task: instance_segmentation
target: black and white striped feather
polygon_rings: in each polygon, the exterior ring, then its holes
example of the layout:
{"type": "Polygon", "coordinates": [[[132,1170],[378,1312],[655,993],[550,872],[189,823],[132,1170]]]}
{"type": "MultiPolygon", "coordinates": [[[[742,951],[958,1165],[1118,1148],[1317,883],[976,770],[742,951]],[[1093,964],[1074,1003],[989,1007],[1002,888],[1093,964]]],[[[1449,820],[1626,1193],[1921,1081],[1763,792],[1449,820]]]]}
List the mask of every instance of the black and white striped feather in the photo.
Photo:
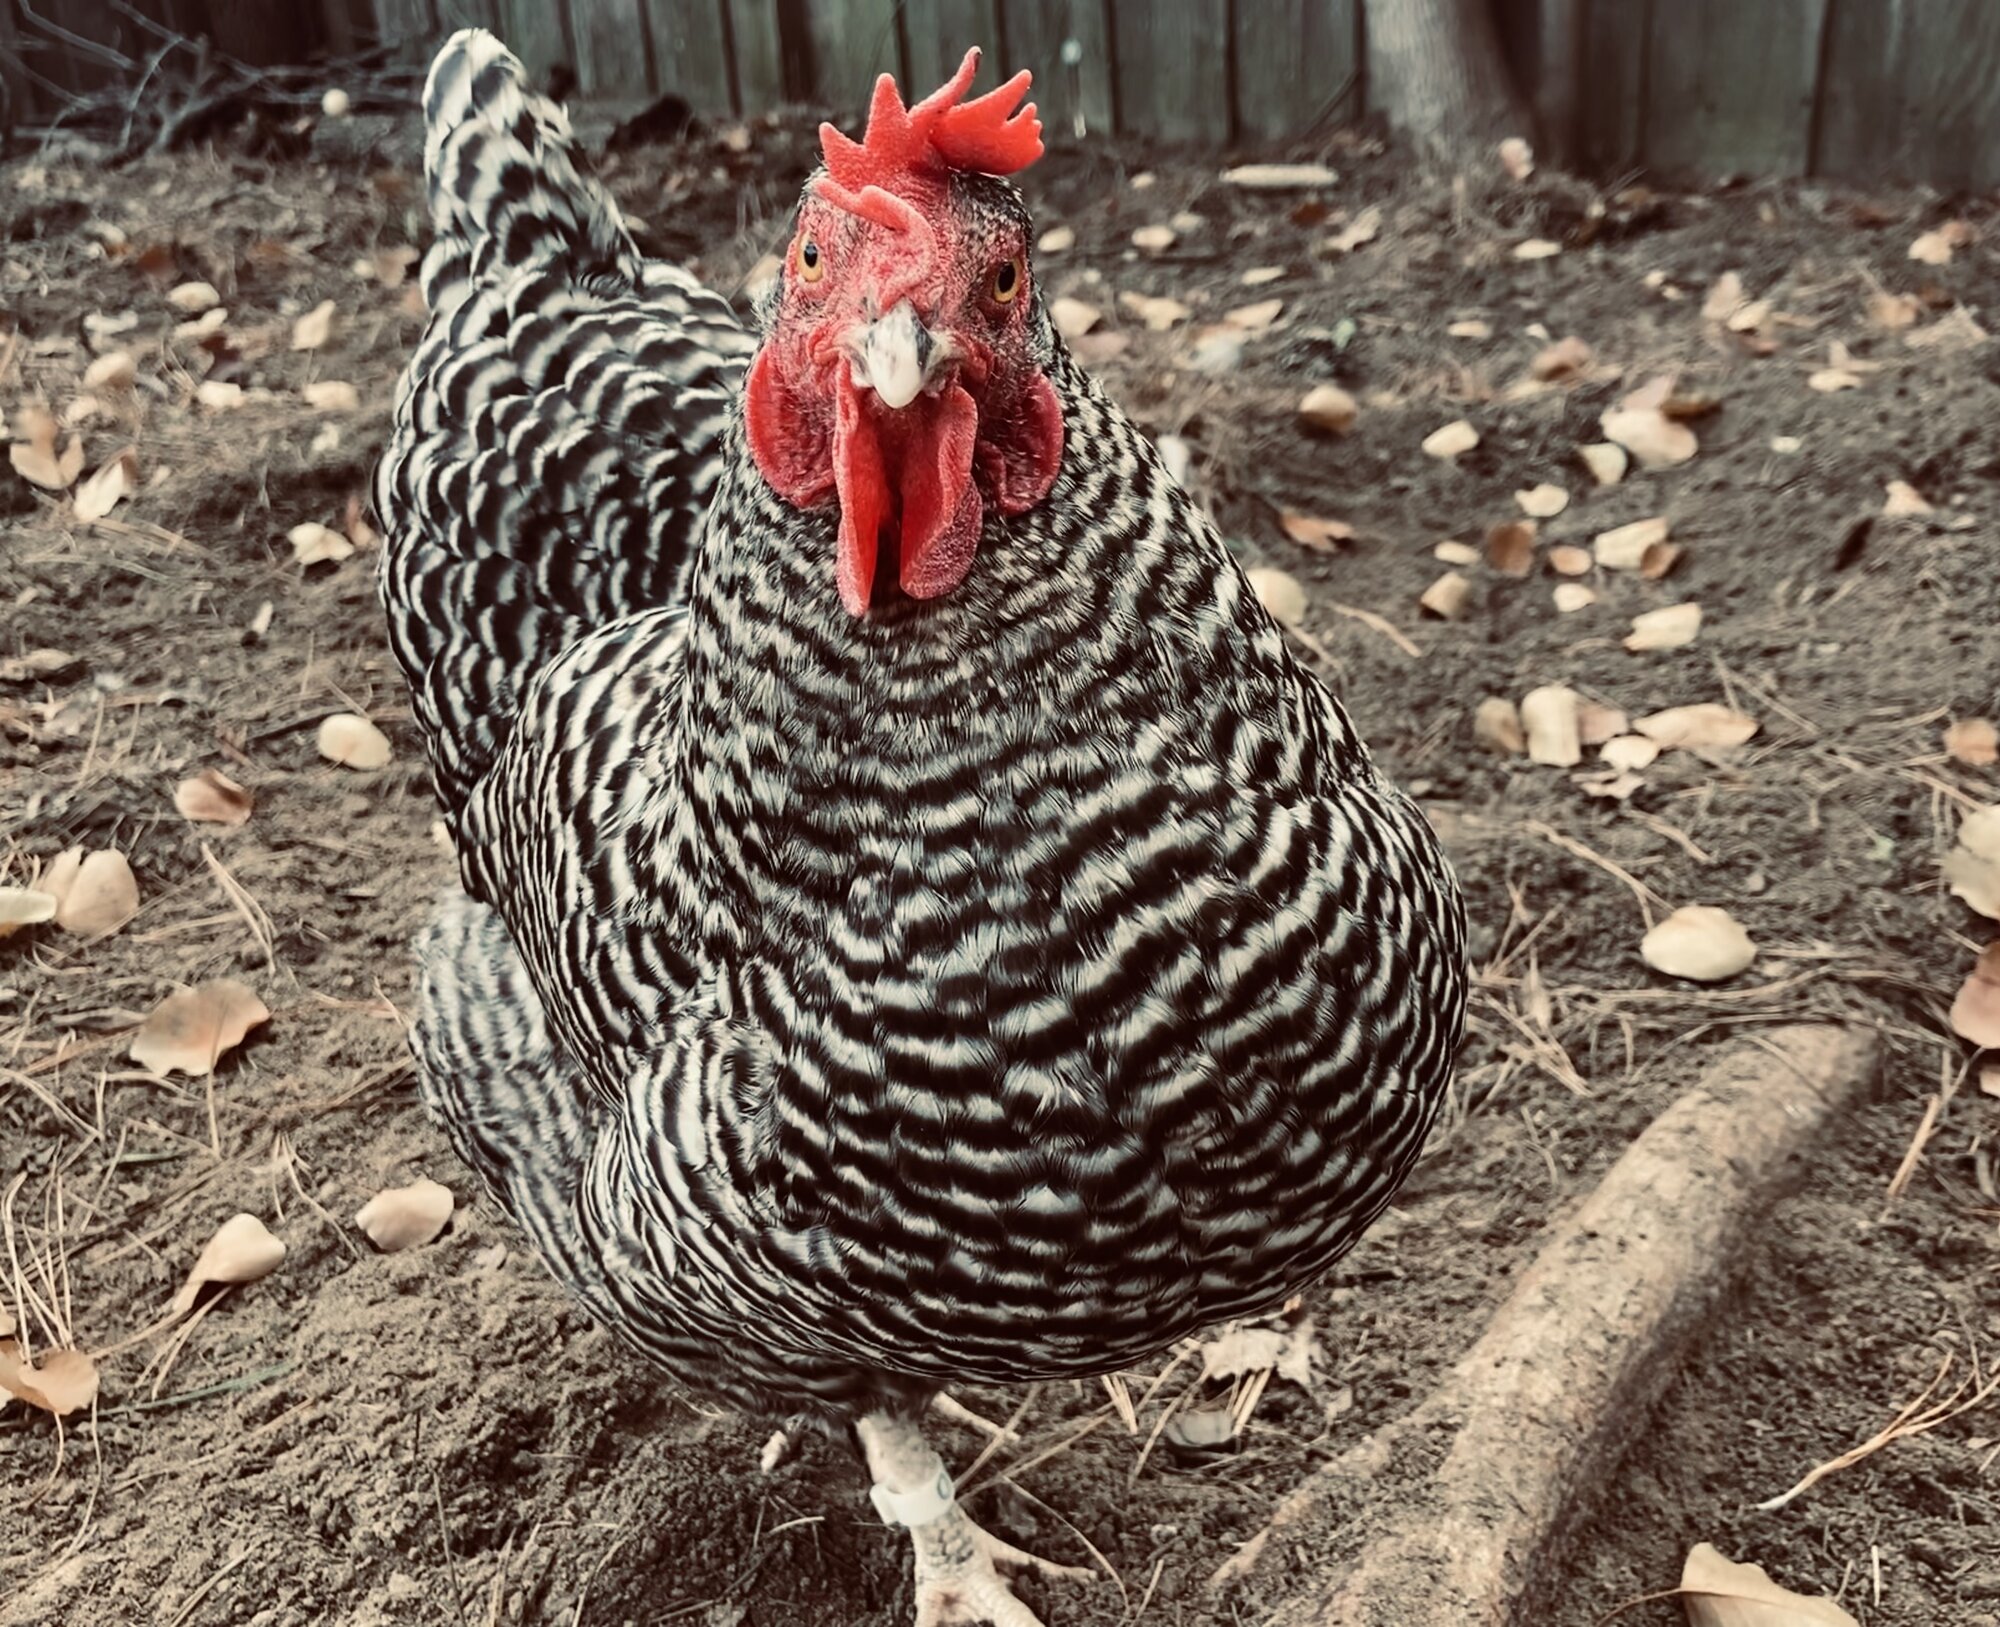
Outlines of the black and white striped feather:
{"type": "Polygon", "coordinates": [[[459,847],[465,887],[424,937],[417,1055],[431,1108],[558,1273],[601,1318],[683,1380],[745,1405],[828,1415],[913,1402],[945,1382],[1092,1374],[1135,1363],[1202,1325],[1274,1304],[1325,1270],[1381,1211],[1414,1160],[1443,1092],[1462,1025],[1466,986],[1461,908],[1448,867],[1421,813],[1378,776],[1337,701],[1296,663],[1208,522],[1037,312],[1037,345],[1064,407],[1064,462],[1047,501],[1014,518],[990,504],[974,570],[952,595],[848,615],[834,587],[836,511],[787,506],[746,456],[734,388],[755,343],[715,295],[634,257],[610,202],[572,169],[561,124],[488,35],[451,42],[431,74],[434,320],[410,368],[381,482],[385,602],[459,847]]]}

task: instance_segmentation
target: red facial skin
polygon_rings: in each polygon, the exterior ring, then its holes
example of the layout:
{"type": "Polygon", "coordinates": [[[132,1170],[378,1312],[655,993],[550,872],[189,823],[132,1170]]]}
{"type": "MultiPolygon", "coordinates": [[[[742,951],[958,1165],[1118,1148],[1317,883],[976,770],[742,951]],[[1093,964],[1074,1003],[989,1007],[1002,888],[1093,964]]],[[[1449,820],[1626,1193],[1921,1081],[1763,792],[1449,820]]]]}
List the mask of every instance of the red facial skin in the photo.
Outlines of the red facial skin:
{"type": "Polygon", "coordinates": [[[807,196],[787,259],[775,317],[747,381],[746,412],[749,447],[767,481],[785,500],[804,508],[835,498],[841,512],[836,577],[843,605],[858,617],[870,608],[881,529],[891,527],[899,587],[912,598],[939,598],[960,585],[973,564],[987,502],[1006,514],[1022,513],[1046,498],[1060,463],[1063,434],[1060,402],[1034,356],[1024,217],[977,196],[983,183],[942,174],[903,175],[892,197],[871,186],[856,195],[822,181],[845,208],[816,193],[807,196]],[[946,358],[921,395],[900,410],[887,407],[871,387],[855,383],[850,355],[864,329],[905,298],[946,358]],[[819,275],[812,278],[803,250],[816,247],[819,275]],[[1002,298],[1012,266],[1012,298],[1002,298]]]}

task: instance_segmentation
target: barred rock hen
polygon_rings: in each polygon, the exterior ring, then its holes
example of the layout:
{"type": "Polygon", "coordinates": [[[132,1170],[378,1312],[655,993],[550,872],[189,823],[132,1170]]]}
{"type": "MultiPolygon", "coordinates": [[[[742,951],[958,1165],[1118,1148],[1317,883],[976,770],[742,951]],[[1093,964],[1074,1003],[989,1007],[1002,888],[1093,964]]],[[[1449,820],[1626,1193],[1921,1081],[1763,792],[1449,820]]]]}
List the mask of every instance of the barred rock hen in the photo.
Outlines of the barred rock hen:
{"type": "Polygon", "coordinates": [[[1140,1361],[1208,1323],[1270,1307],[1326,1268],[1383,1208],[1417,1153],[1446,1081],[1465,1003],[1461,905],[1424,818],[1377,774],[1339,704],[1298,665],[1210,526],[1134,427],[1069,358],[1038,296],[1016,173],[1042,149],[1025,79],[966,101],[977,58],[914,109],[882,78],[862,143],[825,129],[825,167],[805,188],[784,271],[752,334],[722,298],[637,252],[610,198],[576,169],[566,123],[491,35],[470,31],[445,46],[426,89],[428,191],[438,236],[423,269],[431,323],[405,379],[377,497],[388,531],[382,587],[464,881],[422,938],[417,1052],[427,1103],[562,1281],[604,1322],[678,1379],[746,1407],[849,1424],[863,1447],[881,1517],[913,1529],[920,1622],[1035,1623],[994,1566],[1033,1562],[970,1524],[914,1419],[942,1385],[1100,1374],[1140,1361]]]}

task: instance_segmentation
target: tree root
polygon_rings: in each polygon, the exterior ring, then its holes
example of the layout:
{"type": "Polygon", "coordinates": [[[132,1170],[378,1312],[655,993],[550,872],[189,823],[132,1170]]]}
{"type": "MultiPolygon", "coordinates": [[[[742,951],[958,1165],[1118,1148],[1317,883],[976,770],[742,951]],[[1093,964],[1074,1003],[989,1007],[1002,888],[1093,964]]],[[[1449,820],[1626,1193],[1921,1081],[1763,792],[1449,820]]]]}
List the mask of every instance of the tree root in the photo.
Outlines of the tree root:
{"type": "Polygon", "coordinates": [[[1873,1079],[1878,1048],[1872,1034],[1801,1024],[1737,1043],[1639,1137],[1574,1213],[1558,1227],[1478,1342],[1425,1403],[1329,1464],[1282,1504],[1267,1528],[1213,1576],[1212,1588],[1252,1580],[1274,1608],[1266,1627],[1524,1627],[1538,1619],[1565,1537],[1584,1518],[1715,1313],[1758,1223],[1816,1140],[1873,1079]],[[1370,1506],[1367,1538],[1353,1562],[1329,1571],[1327,1505],[1338,1488],[1389,1480],[1395,1490],[1370,1506]]]}

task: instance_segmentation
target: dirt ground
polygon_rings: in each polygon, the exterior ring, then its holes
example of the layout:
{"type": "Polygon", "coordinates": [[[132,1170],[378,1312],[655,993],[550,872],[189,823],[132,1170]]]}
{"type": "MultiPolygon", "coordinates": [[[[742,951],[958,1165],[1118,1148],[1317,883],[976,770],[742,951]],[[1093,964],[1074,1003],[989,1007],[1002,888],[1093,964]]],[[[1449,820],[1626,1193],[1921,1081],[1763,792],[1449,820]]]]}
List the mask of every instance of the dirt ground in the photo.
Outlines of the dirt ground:
{"type": "MultiPolygon", "coordinates": [[[[1885,1425],[1952,1356],[1952,1382],[2000,1357],[2000,1115],[1943,1014],[1989,927],[1946,892],[1939,863],[1965,810],[2000,799],[2000,771],[1949,760],[1940,741],[1951,718],[2000,717],[2000,343],[1974,341],[1995,319],[2000,216],[1989,203],[1797,186],[1604,195],[1556,177],[1436,184],[1369,142],[1341,140],[1324,208],[1219,185],[1215,163],[1105,147],[1054,155],[1026,179],[1039,221],[1076,239],[1039,262],[1045,290],[1101,305],[1109,382],[1149,429],[1186,439],[1195,484],[1248,560],[1293,571],[1311,598],[1304,627],[1387,769],[1416,790],[1452,843],[1475,923],[1478,993],[1455,1095],[1426,1159],[1392,1211],[1310,1302],[1322,1354],[1311,1388],[1272,1382],[1236,1451],[1189,1452],[1158,1426],[1197,1389],[1186,1353],[1131,1378],[1136,1435],[1093,1384],[956,1396],[1016,1436],[998,1451],[969,1423],[934,1427],[981,1521],[1101,1580],[1023,1589],[1061,1627],[1257,1622],[1288,1578],[1218,1601],[1202,1583],[1306,1473],[1416,1403],[1479,1330],[1549,1223],[1730,1038],[1812,1014],[1879,1026],[1887,1060],[1876,1095],[1800,1175],[1637,1456],[1598,1496],[1550,1627],[1586,1627],[1676,1581],[1686,1548],[1703,1539],[1879,1625],[2000,1624],[2000,1399],[1836,1474],[1775,1515],[1748,1509],[1885,1425]],[[1628,713],[1723,700],[1760,720],[1747,748],[1663,755],[1622,803],[1474,741],[1475,705],[1558,682],[1628,713]],[[1419,615],[1440,540],[1479,541],[1539,481],[1571,490],[1542,548],[1664,513],[1685,553],[1665,580],[1594,571],[1595,606],[1557,615],[1544,562],[1517,580],[1479,564],[1460,620],[1419,615]],[[1607,406],[1666,372],[1680,397],[1713,396],[1692,462],[1599,490],[1576,458],[1607,406]],[[1642,965],[1641,897],[1727,906],[1761,946],[1751,970],[1714,988],[1670,981],[1642,965]],[[1186,366],[1203,324],[1269,297],[1283,312],[1218,373],[1186,366]],[[1693,646],[1641,655],[1619,647],[1634,613],[1688,599],[1706,612],[1693,646]],[[1729,268],[1773,311],[1745,336],[1702,318],[1707,290],[1729,268]],[[1292,408],[1323,380],[1359,399],[1350,435],[1305,435],[1292,408]],[[1543,345],[1574,334],[1593,348],[1581,380],[1520,388],[1543,345]],[[1286,539],[1282,509],[1347,521],[1356,540],[1324,555],[1286,539]],[[1961,216],[1982,236],[1939,267],[1907,258],[1919,232],[1961,216]],[[1129,291],[1182,299],[1194,321],[1152,334],[1115,297],[1129,291]],[[1419,441],[1464,415],[1482,440],[1453,464],[1420,454],[1419,441]],[[1899,1198],[1887,1191],[1939,1089],[1952,1092],[1899,1198]],[[1855,389],[1809,389],[1835,342],[1851,348],[1855,389]],[[1141,257],[1130,232],[1187,213],[1171,249],[1141,257]],[[1903,479],[1936,511],[1883,518],[1885,482],[1903,479]],[[1918,296],[1907,332],[1870,319],[1881,291],[1918,296]],[[1372,205],[1380,234],[1343,254],[1322,245],[1372,205]]],[[[385,433],[395,374],[422,321],[395,251],[421,243],[410,130],[330,132],[303,158],[224,151],[116,170],[53,155],[0,171],[0,401],[73,411],[94,349],[131,351],[138,391],[103,390],[82,425],[90,468],[135,445],[141,489],[102,524],[6,471],[0,496],[0,883],[21,883],[74,843],[129,854],[144,907],[101,942],[38,928],[0,943],[0,1160],[9,1309],[45,1345],[50,1315],[104,1360],[95,1419],[0,1409],[0,1623],[696,1624],[700,1627],[902,1627],[911,1612],[906,1542],[873,1521],[851,1456],[824,1442],[767,1478],[755,1462],[769,1425],[720,1414],[637,1365],[561,1297],[425,1121],[402,1052],[408,938],[448,876],[404,694],[382,642],[370,553],[301,569],[286,534],[303,521],[345,528],[385,433]],[[126,1058],[129,1029],[176,984],[227,975],[256,987],[273,1018],[208,1081],[155,1077],[126,1058]],[[261,1216],[290,1249],[278,1272],[215,1301],[183,1340],[143,1338],[213,1228],[239,1210],[261,1216]],[[381,1256],[349,1221],[370,1193],[424,1173],[450,1184],[462,1207],[437,1244],[381,1256]],[[318,721],[342,709],[371,716],[396,745],[389,768],[358,774],[316,754],[318,721]],[[233,775],[257,800],[240,830],[182,820],[173,786],[204,767],[233,775]],[[189,279],[213,282],[228,316],[204,346],[164,295],[189,279]],[[339,314],[326,346],[291,349],[293,320],[325,299],[339,314]],[[309,381],[352,382],[360,409],[323,412],[300,397],[309,381]],[[233,410],[191,401],[201,376],[247,387],[233,410]],[[40,648],[68,657],[26,674],[3,663],[40,648]]],[[[811,146],[800,122],[619,155],[608,172],[652,245],[733,290],[781,237],[811,146]]],[[[1346,1544],[1394,1487],[1352,1487],[1346,1544]]],[[[1670,1599],[1625,1610],[1628,1627],[1679,1621],[1670,1599]]]]}

